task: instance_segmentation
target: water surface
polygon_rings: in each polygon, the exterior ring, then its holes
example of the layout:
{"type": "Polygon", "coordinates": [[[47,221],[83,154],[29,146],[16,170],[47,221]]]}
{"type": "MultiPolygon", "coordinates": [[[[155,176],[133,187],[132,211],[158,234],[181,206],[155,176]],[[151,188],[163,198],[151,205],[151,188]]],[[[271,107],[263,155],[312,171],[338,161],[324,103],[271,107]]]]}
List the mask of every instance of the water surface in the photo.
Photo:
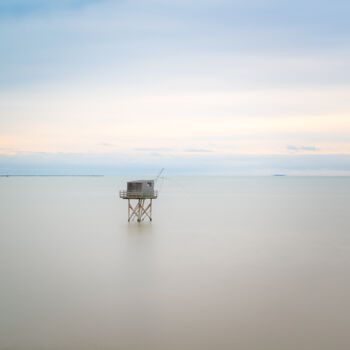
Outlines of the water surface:
{"type": "Polygon", "coordinates": [[[153,208],[153,222],[127,223],[127,201],[117,198],[117,191],[125,187],[125,177],[8,177],[0,180],[0,349],[52,350],[133,349],[177,349],[322,350],[350,348],[350,276],[350,177],[170,177],[165,180],[153,208]]]}

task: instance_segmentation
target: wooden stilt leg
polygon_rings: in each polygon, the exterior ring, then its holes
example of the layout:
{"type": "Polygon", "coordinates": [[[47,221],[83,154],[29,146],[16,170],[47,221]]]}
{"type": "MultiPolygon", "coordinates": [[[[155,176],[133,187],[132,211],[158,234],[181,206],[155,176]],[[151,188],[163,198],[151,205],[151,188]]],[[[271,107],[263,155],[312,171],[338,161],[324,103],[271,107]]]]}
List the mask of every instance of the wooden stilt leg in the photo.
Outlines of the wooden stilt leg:
{"type": "MultiPolygon", "coordinates": [[[[144,204],[143,205],[141,209],[142,209],[141,212],[141,221],[143,221],[146,217],[147,216],[151,221],[150,209],[151,205],[151,201],[147,206],[144,204]]],[[[147,201],[145,200],[142,202],[145,203],[147,201]]]]}
{"type": "Polygon", "coordinates": [[[151,222],[152,220],[152,210],[153,202],[152,198],[139,198],[135,197],[137,198],[127,198],[128,200],[128,222],[132,222],[135,218],[139,223],[143,221],[148,217],[151,222]]]}
{"type": "Polygon", "coordinates": [[[137,205],[134,207],[132,207],[131,203],[130,206],[130,213],[129,222],[133,220],[133,218],[138,216],[138,205],[137,205]]]}
{"type": "Polygon", "coordinates": [[[152,221],[152,199],[150,199],[150,221],[152,221]]]}
{"type": "Polygon", "coordinates": [[[141,222],[141,201],[143,200],[139,199],[138,201],[137,208],[138,217],[137,221],[140,222],[141,222]]]}
{"type": "Polygon", "coordinates": [[[130,222],[130,199],[128,199],[128,222],[130,222]]]}

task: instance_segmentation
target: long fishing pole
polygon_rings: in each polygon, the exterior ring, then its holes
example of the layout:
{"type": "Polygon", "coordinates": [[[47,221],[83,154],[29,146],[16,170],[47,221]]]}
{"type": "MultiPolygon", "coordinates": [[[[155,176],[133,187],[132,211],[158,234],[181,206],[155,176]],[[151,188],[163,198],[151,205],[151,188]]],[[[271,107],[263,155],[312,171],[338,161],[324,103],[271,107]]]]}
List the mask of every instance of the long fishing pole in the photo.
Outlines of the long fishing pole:
{"type": "Polygon", "coordinates": [[[155,184],[157,182],[164,170],[164,168],[162,168],[154,180],[155,184]]]}

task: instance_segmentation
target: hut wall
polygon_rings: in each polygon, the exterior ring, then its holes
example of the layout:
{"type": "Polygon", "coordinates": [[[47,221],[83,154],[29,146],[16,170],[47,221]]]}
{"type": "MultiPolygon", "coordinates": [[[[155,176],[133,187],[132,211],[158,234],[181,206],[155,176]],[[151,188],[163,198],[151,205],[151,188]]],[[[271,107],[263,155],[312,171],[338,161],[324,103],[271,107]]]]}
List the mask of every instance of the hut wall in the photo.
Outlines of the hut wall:
{"type": "Polygon", "coordinates": [[[152,192],[154,189],[154,182],[152,181],[146,181],[142,183],[142,191],[145,192],[152,192]]]}
{"type": "Polygon", "coordinates": [[[127,185],[127,190],[128,192],[147,193],[153,193],[154,189],[154,181],[152,180],[146,180],[144,181],[136,181],[128,182],[127,185]]]}
{"type": "Polygon", "coordinates": [[[141,192],[142,190],[142,183],[132,182],[128,182],[127,185],[127,191],[130,192],[141,192]]]}

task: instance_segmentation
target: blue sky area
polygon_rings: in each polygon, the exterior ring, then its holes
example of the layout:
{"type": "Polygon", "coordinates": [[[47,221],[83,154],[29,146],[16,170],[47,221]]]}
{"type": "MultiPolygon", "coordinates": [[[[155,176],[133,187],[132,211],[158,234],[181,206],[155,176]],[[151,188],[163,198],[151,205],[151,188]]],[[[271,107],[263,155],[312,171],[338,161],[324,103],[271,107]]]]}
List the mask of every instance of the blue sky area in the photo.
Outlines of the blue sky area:
{"type": "Polygon", "coordinates": [[[175,174],[267,175],[277,173],[296,175],[350,175],[350,1],[215,0],[134,0],[1,0],[0,8],[0,174],[52,174],[85,173],[121,174],[145,172],[164,167],[175,174]]]}

